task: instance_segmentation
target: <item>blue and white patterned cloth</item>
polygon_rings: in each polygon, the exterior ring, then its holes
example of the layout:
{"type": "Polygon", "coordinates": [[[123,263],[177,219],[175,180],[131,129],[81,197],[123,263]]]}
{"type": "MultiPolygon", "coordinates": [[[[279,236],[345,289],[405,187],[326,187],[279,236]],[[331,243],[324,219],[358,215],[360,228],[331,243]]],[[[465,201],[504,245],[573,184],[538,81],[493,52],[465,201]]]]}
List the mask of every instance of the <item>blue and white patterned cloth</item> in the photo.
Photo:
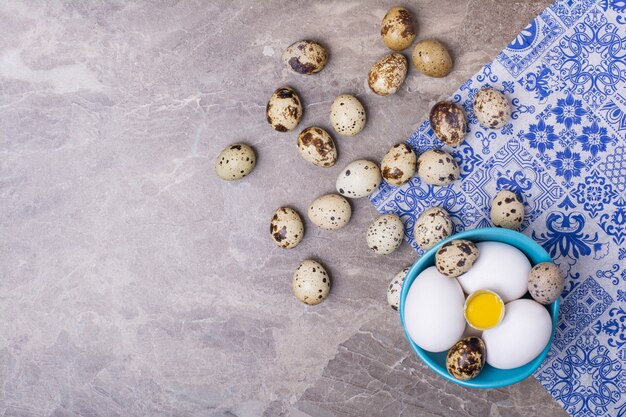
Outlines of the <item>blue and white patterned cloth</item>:
{"type": "MultiPolygon", "coordinates": [[[[510,189],[524,198],[527,214],[521,229],[545,248],[567,276],[555,341],[547,359],[534,375],[562,406],[573,416],[626,416],[626,0],[562,0],[553,4],[528,25],[494,60],[459,88],[451,99],[464,109],[468,119],[469,132],[464,143],[457,148],[447,149],[461,164],[461,180],[445,187],[428,186],[415,177],[407,184],[398,188],[383,184],[371,200],[379,211],[398,213],[405,223],[408,241],[420,253],[411,236],[415,219],[426,207],[441,206],[448,210],[455,224],[455,231],[490,226],[489,214],[490,200],[500,189],[510,189]],[[512,105],[512,121],[500,130],[489,130],[478,125],[472,106],[474,94],[483,86],[492,86],[507,95],[512,105]]],[[[434,148],[446,148],[434,135],[427,120],[406,142],[419,153],[434,148]]]]}

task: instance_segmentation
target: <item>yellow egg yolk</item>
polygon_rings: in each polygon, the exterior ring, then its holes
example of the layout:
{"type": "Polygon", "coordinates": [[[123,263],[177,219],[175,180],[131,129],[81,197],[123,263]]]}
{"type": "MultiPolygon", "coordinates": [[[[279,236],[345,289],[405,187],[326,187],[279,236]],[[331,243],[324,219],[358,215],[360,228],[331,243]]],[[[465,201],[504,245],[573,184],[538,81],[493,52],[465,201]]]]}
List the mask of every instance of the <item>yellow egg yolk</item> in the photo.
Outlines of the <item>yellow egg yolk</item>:
{"type": "Polygon", "coordinates": [[[494,293],[483,293],[475,296],[469,302],[466,309],[466,317],[469,323],[473,326],[480,329],[487,329],[495,326],[500,322],[503,309],[503,303],[494,293]]]}

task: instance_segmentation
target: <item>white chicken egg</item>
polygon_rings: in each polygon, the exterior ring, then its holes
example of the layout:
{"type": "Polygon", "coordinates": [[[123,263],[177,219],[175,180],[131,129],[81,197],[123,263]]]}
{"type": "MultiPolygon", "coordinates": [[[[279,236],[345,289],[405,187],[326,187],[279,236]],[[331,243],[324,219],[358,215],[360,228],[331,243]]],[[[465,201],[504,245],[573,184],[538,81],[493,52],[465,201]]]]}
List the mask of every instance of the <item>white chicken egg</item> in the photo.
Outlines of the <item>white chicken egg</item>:
{"type": "Polygon", "coordinates": [[[486,289],[496,292],[506,303],[519,298],[525,294],[528,288],[528,278],[531,268],[530,262],[522,252],[514,247],[503,243],[490,241],[477,243],[478,250],[480,255],[470,270],[457,278],[464,292],[468,294],[480,289],[486,289]]]}
{"type": "Polygon", "coordinates": [[[411,286],[404,304],[404,321],[406,330],[413,341],[424,350],[435,352],[442,352],[453,346],[463,335],[465,328],[465,322],[463,310],[464,306],[464,294],[456,279],[450,278],[443,275],[434,266],[426,269],[420,273],[411,286]]]}
{"type": "Polygon", "coordinates": [[[504,319],[498,326],[484,331],[482,337],[488,353],[487,358],[487,363],[495,368],[504,369],[512,369],[525,365],[539,355],[549,342],[552,330],[551,318],[547,309],[542,305],[532,300],[521,299],[510,302],[506,306],[506,311],[504,319]]]}

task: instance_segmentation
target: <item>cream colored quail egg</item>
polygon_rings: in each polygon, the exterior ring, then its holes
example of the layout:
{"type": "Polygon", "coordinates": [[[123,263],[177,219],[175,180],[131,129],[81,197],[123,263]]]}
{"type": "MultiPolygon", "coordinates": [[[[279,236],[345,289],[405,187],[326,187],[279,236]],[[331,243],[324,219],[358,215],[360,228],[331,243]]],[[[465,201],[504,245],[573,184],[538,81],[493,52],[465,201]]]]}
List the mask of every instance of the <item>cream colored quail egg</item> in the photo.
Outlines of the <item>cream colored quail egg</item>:
{"type": "Polygon", "coordinates": [[[467,126],[465,114],[462,109],[455,104],[449,101],[442,101],[435,104],[431,110],[429,116],[430,126],[437,137],[444,143],[450,146],[456,146],[463,142],[466,135],[467,126]]]}
{"type": "Polygon", "coordinates": [[[460,172],[457,162],[451,155],[444,151],[434,149],[427,151],[420,155],[417,162],[417,172],[421,180],[428,184],[439,186],[447,185],[459,178],[460,172]]]}
{"type": "Polygon", "coordinates": [[[308,259],[301,262],[294,273],[292,281],[292,289],[295,296],[304,303],[310,305],[315,305],[321,303],[328,295],[330,291],[330,278],[324,267],[318,262],[314,260],[308,259]]]}
{"type": "Polygon", "coordinates": [[[334,165],[337,159],[337,150],[333,138],[324,129],[317,127],[310,127],[303,130],[299,135],[297,141],[297,145],[299,153],[303,159],[319,167],[330,167],[334,165]]]}
{"type": "Polygon", "coordinates": [[[330,116],[330,120],[333,127],[337,133],[343,136],[354,136],[361,132],[365,126],[366,122],[366,115],[364,107],[358,99],[351,95],[344,94],[338,96],[331,105],[330,116]]]}
{"type": "Polygon", "coordinates": [[[487,128],[496,129],[500,129],[510,120],[511,110],[508,99],[499,91],[492,88],[482,88],[475,94],[473,107],[475,116],[480,124],[487,128]]]}
{"type": "Polygon", "coordinates": [[[288,207],[281,207],[275,211],[271,221],[270,229],[270,233],[273,241],[277,246],[288,249],[297,246],[303,238],[304,232],[304,225],[300,216],[296,211],[288,207]]]}
{"type": "Polygon", "coordinates": [[[453,67],[452,59],[446,47],[439,41],[433,39],[429,39],[419,42],[415,47],[412,54],[413,65],[423,74],[432,77],[436,77],[438,78],[447,76],[451,71],[453,67]]]}
{"type": "Polygon", "coordinates": [[[292,130],[297,126],[301,119],[303,112],[301,101],[296,92],[291,87],[281,87],[274,92],[270,98],[267,105],[266,110],[267,121],[276,131],[285,132],[292,130]]]}
{"type": "Polygon", "coordinates": [[[404,235],[404,227],[400,218],[395,214],[385,214],[380,216],[369,225],[366,236],[368,247],[378,254],[385,255],[394,252],[402,243],[404,235]]]}
{"type": "Polygon", "coordinates": [[[398,311],[399,307],[400,295],[404,279],[410,268],[410,266],[406,267],[395,276],[390,283],[387,290],[387,301],[391,308],[398,311]]]}
{"type": "Polygon", "coordinates": [[[486,358],[486,346],[481,338],[473,336],[471,336],[460,340],[449,349],[446,359],[446,367],[451,376],[459,380],[470,380],[476,377],[482,370],[485,364],[486,358]]]}
{"type": "Polygon", "coordinates": [[[336,190],[343,196],[351,198],[359,198],[368,196],[378,188],[382,180],[380,171],[376,163],[366,160],[356,160],[345,167],[339,175],[336,182],[336,190]]]}
{"type": "Polygon", "coordinates": [[[313,201],[309,207],[308,212],[309,219],[317,226],[322,229],[329,230],[336,230],[345,227],[348,223],[351,217],[351,207],[348,201],[343,197],[337,194],[326,194],[313,201]]]}
{"type": "Polygon", "coordinates": [[[385,96],[396,93],[404,81],[407,71],[407,59],[401,54],[397,53],[393,53],[384,56],[373,65],[368,74],[368,84],[371,90],[378,95],[385,96]]]}
{"type": "Polygon", "coordinates": [[[515,230],[519,228],[523,221],[524,217],[524,204],[518,195],[508,190],[501,190],[492,201],[490,213],[491,219],[495,226],[515,230]]]}
{"type": "Polygon", "coordinates": [[[452,240],[441,246],[436,253],[435,258],[435,264],[438,270],[444,275],[451,277],[457,277],[465,273],[474,265],[479,253],[477,246],[473,242],[466,240],[452,240]]]}
{"type": "Polygon", "coordinates": [[[564,277],[562,272],[554,263],[548,262],[543,262],[532,268],[529,275],[528,285],[528,289],[532,297],[538,302],[545,305],[550,304],[558,299],[563,291],[564,287],[564,277]]]}
{"type": "Polygon", "coordinates": [[[302,40],[292,44],[283,52],[283,61],[290,69],[297,73],[308,75],[320,72],[326,65],[328,57],[327,53],[324,47],[315,41],[307,40],[302,40]]]}
{"type": "Polygon", "coordinates": [[[411,45],[415,38],[416,34],[416,25],[410,12],[404,8],[400,7],[393,7],[387,12],[382,21],[381,28],[381,34],[383,41],[387,47],[395,51],[400,51],[405,49],[411,45]]]}
{"type": "Polygon", "coordinates": [[[438,207],[434,207],[424,211],[418,218],[414,227],[414,240],[422,250],[427,250],[452,234],[452,222],[448,213],[445,209],[438,207]]]}
{"type": "Polygon", "coordinates": [[[225,180],[237,180],[246,176],[254,169],[256,162],[256,157],[252,148],[244,144],[233,144],[224,149],[217,157],[215,167],[216,172],[219,177],[225,180]]]}
{"type": "Polygon", "coordinates": [[[400,143],[393,146],[382,159],[381,168],[382,176],[387,183],[391,185],[398,186],[402,185],[409,181],[411,177],[415,174],[417,162],[417,156],[410,146],[404,143],[400,143]]]}

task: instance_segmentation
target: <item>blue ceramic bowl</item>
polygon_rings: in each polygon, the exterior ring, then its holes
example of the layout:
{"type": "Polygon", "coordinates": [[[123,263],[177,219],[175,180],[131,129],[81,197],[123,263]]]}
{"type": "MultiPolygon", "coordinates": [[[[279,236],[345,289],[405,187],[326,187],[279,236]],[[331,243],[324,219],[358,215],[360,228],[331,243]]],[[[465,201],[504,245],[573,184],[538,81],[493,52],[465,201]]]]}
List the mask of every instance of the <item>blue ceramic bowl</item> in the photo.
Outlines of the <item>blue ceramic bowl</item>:
{"type": "Polygon", "coordinates": [[[547,306],[552,319],[552,333],[549,343],[540,355],[526,365],[513,369],[506,370],[498,369],[486,364],[482,372],[475,379],[464,381],[455,379],[447,371],[445,362],[446,362],[447,351],[436,353],[425,351],[415,344],[408,335],[404,321],[404,304],[410,287],[418,275],[426,268],[434,265],[435,254],[439,247],[449,240],[464,239],[475,242],[494,241],[505,243],[515,247],[522,251],[528,258],[533,266],[542,262],[552,262],[551,258],[543,248],[530,238],[518,232],[506,229],[496,228],[480,228],[459,233],[452,236],[430,249],[414,263],[406,275],[401,292],[399,310],[403,328],[410,345],[424,363],[442,377],[462,386],[470,388],[498,388],[518,383],[532,374],[540,365],[547,355],[553,340],[557,321],[560,301],[558,300],[547,306]]]}

